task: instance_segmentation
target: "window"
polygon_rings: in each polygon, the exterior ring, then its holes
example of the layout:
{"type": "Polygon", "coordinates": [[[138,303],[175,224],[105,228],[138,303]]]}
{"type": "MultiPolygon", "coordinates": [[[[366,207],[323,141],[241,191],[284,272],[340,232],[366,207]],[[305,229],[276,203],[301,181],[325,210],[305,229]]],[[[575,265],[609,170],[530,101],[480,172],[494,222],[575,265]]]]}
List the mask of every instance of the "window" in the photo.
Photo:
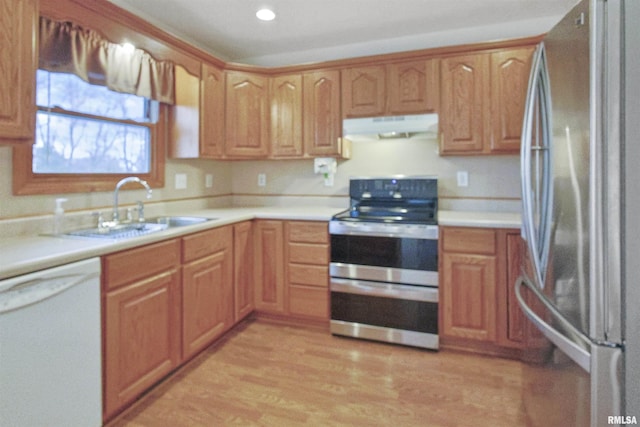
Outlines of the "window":
{"type": "Polygon", "coordinates": [[[39,66],[36,85],[36,129],[33,146],[16,146],[13,150],[13,193],[17,195],[104,191],[113,191],[116,183],[124,177],[134,175],[146,180],[152,187],[164,187],[165,141],[167,134],[169,108],[174,102],[174,66],[172,61],[157,60],[143,50],[112,43],[96,32],[68,21],[60,22],[41,16],[39,31],[39,66]]]}
{"type": "Polygon", "coordinates": [[[69,174],[132,174],[149,173],[151,166],[150,146],[151,140],[151,126],[157,119],[157,103],[135,95],[114,92],[103,86],[91,85],[73,74],[59,73],[38,70],[36,99],[37,109],[35,142],[33,148],[32,172],[38,174],[46,173],[69,174]]]}

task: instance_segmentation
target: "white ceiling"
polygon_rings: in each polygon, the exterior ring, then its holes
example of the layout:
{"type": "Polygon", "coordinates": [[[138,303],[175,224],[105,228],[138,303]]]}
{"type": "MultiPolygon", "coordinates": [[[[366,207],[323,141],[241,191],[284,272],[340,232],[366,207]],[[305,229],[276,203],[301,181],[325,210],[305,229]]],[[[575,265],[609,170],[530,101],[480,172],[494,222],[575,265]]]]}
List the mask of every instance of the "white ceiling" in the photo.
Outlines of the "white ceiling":
{"type": "Polygon", "coordinates": [[[507,39],[540,35],[548,31],[578,0],[315,0],[110,0],[115,4],[141,17],[178,37],[195,45],[226,61],[265,66],[281,66],[436,47],[507,39]],[[270,6],[277,14],[275,21],[263,22],[256,19],[255,12],[263,6],[270,6]]]}

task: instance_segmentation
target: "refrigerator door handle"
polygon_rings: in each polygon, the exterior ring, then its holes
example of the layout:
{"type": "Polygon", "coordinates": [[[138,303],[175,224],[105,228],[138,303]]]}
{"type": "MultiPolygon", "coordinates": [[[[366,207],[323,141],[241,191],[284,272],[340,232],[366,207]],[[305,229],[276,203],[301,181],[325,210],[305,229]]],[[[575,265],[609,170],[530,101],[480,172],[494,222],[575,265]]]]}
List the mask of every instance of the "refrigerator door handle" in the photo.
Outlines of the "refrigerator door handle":
{"type": "Polygon", "coordinates": [[[540,331],[554,344],[587,372],[591,371],[591,353],[590,355],[591,342],[589,338],[576,328],[568,321],[562,315],[546,298],[537,287],[524,277],[519,277],[515,285],[515,293],[519,304],[523,312],[540,331]],[[525,301],[521,293],[521,288],[524,286],[529,289],[545,307],[553,317],[554,321],[558,323],[562,328],[570,332],[575,338],[573,339],[563,334],[544,320],[533,311],[525,301]]]}

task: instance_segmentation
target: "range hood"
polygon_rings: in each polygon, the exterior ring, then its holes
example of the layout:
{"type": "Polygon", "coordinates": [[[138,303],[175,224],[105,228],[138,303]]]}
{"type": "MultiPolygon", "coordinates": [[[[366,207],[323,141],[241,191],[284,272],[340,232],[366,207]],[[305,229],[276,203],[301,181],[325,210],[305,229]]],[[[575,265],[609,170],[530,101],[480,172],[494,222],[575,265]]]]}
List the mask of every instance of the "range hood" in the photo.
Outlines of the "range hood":
{"type": "Polygon", "coordinates": [[[389,116],[365,118],[343,119],[343,136],[347,138],[352,138],[360,136],[373,137],[380,139],[407,138],[413,137],[418,135],[428,137],[437,137],[438,133],[438,114],[421,114],[419,115],[389,116]]]}

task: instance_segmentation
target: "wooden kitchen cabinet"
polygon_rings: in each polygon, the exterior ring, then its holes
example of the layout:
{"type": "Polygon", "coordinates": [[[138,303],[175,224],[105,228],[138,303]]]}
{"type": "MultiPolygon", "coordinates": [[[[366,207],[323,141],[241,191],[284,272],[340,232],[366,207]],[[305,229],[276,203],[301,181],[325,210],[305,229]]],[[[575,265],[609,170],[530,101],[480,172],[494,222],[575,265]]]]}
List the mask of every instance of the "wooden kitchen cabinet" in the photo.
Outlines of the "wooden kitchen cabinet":
{"type": "Polygon", "coordinates": [[[438,59],[424,59],[412,61],[348,68],[342,71],[342,102],[343,114],[344,118],[359,117],[370,117],[374,116],[416,114],[434,112],[438,110],[439,76],[438,59]]]}
{"type": "Polygon", "coordinates": [[[200,86],[200,157],[212,159],[220,159],[224,157],[225,144],[225,74],[220,68],[203,62],[200,86]]]}
{"type": "Polygon", "coordinates": [[[340,72],[335,70],[323,71],[308,72],[303,75],[303,137],[305,154],[312,157],[323,156],[335,156],[350,157],[345,151],[341,137],[342,127],[340,101],[341,97],[340,86],[340,72]]]}
{"type": "Polygon", "coordinates": [[[283,222],[276,220],[256,220],[254,224],[254,280],[255,290],[254,301],[256,311],[274,314],[285,314],[284,260],[283,229],[283,222]]]}
{"type": "Polygon", "coordinates": [[[359,117],[368,117],[384,115],[386,108],[387,86],[386,71],[384,64],[376,66],[364,66],[344,69],[341,74],[342,84],[342,109],[344,118],[359,117]]]}
{"type": "Polygon", "coordinates": [[[234,266],[234,322],[237,323],[241,320],[249,315],[254,309],[254,285],[253,268],[254,264],[253,235],[253,225],[252,221],[246,221],[233,226],[234,266]]]}
{"type": "Polygon", "coordinates": [[[109,419],[180,364],[180,241],[175,239],[117,253],[103,258],[103,314],[104,418],[109,419]]]}
{"type": "Polygon", "coordinates": [[[170,130],[171,136],[169,140],[169,156],[173,158],[197,158],[202,156],[200,133],[200,77],[191,74],[181,66],[175,66],[175,104],[170,107],[170,130]]]}
{"type": "Polygon", "coordinates": [[[519,153],[523,118],[527,92],[533,52],[533,48],[522,48],[492,52],[490,59],[491,93],[491,119],[490,152],[495,153],[505,152],[510,153],[519,153]]]}
{"type": "Polygon", "coordinates": [[[494,230],[488,229],[443,227],[440,239],[442,253],[440,298],[442,333],[443,337],[452,337],[490,342],[496,340],[496,285],[497,277],[496,238],[494,230]]]}
{"type": "Polygon", "coordinates": [[[227,157],[234,158],[265,158],[269,152],[269,125],[270,121],[269,106],[269,79],[264,76],[252,73],[233,71],[228,71],[226,77],[226,110],[225,123],[226,145],[225,149],[227,157]]]}
{"type": "Polygon", "coordinates": [[[441,78],[440,153],[444,155],[451,154],[518,154],[520,146],[520,137],[533,48],[520,48],[453,56],[443,58],[441,62],[441,78]]]}
{"type": "Polygon", "coordinates": [[[0,0],[0,44],[1,48],[0,53],[0,114],[0,143],[13,143],[22,142],[29,145],[33,142],[35,126],[35,89],[37,58],[38,1],[34,0],[0,0]]]}
{"type": "Polygon", "coordinates": [[[234,325],[234,289],[232,277],[233,259],[233,226],[225,226],[182,237],[182,350],[183,360],[191,357],[210,344],[218,337],[234,325]]]}
{"type": "Polygon", "coordinates": [[[389,84],[388,114],[393,115],[428,113],[434,113],[438,111],[439,97],[439,59],[425,59],[421,60],[388,64],[389,84]]]}
{"type": "Polygon", "coordinates": [[[287,311],[290,316],[321,320],[329,320],[329,275],[328,271],[329,259],[329,238],[327,222],[303,221],[287,221],[285,225],[285,275],[286,279],[287,311]]]}
{"type": "Polygon", "coordinates": [[[271,88],[270,98],[271,106],[271,158],[301,158],[304,152],[302,132],[303,122],[303,114],[302,99],[303,95],[302,74],[273,77],[270,82],[271,88]]]}
{"type": "Polygon", "coordinates": [[[441,94],[439,123],[441,132],[440,145],[440,154],[456,154],[482,153],[484,145],[484,112],[486,101],[489,95],[488,55],[480,53],[450,57],[441,60],[441,94]]]}

